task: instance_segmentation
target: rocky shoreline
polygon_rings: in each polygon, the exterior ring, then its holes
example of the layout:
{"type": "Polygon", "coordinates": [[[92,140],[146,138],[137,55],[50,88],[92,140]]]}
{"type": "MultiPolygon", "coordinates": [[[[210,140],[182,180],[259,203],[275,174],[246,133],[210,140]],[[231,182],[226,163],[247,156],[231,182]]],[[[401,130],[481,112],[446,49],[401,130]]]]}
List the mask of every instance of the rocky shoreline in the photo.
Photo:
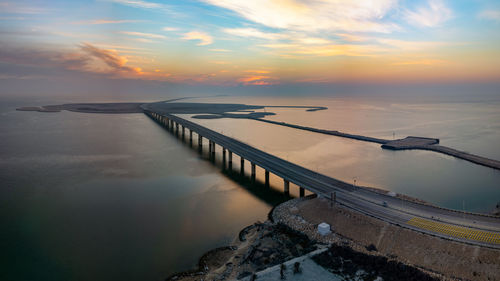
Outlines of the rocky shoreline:
{"type": "Polygon", "coordinates": [[[312,257],[313,261],[331,274],[331,280],[451,280],[436,272],[407,263],[395,256],[389,257],[378,252],[373,244],[369,247],[365,247],[356,243],[351,239],[336,232],[326,236],[322,236],[317,233],[315,225],[308,222],[296,214],[298,210],[297,203],[313,200],[318,200],[312,196],[305,198],[293,199],[277,206],[270,211],[268,221],[256,223],[241,230],[234,244],[228,247],[218,248],[203,255],[196,270],[172,275],[164,280],[259,280],[262,272],[274,266],[278,266],[289,260],[308,254],[319,248],[329,248],[322,252],[312,257]],[[215,259],[209,263],[208,259],[215,259]]]}

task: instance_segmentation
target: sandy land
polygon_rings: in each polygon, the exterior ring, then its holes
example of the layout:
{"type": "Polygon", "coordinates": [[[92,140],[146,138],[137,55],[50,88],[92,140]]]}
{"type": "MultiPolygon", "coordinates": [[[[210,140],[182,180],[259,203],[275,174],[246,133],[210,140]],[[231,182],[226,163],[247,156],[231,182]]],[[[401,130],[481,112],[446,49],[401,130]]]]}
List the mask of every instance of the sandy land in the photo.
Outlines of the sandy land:
{"type": "Polygon", "coordinates": [[[309,200],[294,199],[280,205],[274,211],[273,216],[276,220],[304,233],[309,237],[325,243],[333,243],[337,244],[343,240],[348,241],[350,247],[356,251],[383,256],[400,261],[408,265],[413,265],[425,271],[435,273],[444,280],[500,280],[500,250],[493,249],[470,245],[435,237],[390,224],[358,213],[345,208],[333,205],[326,199],[317,198],[309,200]],[[332,226],[333,233],[324,237],[319,235],[316,230],[317,225],[322,222],[326,222],[332,226]],[[370,245],[374,246],[375,251],[367,249],[370,245]]]}
{"type": "Polygon", "coordinates": [[[143,109],[140,107],[145,103],[78,103],[74,104],[50,105],[45,106],[35,107],[23,107],[15,109],[21,111],[27,111],[50,112],[59,112],[65,110],[74,112],[87,113],[142,113],[143,109]]]}

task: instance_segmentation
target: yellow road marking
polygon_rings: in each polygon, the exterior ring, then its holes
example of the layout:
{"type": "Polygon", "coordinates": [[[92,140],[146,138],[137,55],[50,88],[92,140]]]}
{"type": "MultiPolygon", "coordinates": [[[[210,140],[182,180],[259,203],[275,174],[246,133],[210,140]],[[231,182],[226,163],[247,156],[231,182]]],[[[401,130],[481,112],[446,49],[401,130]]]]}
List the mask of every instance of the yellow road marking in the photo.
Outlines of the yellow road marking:
{"type": "Polygon", "coordinates": [[[479,230],[447,224],[425,219],[417,217],[414,217],[407,222],[407,224],[435,232],[445,234],[450,236],[483,242],[494,244],[500,244],[500,233],[479,230]]]}

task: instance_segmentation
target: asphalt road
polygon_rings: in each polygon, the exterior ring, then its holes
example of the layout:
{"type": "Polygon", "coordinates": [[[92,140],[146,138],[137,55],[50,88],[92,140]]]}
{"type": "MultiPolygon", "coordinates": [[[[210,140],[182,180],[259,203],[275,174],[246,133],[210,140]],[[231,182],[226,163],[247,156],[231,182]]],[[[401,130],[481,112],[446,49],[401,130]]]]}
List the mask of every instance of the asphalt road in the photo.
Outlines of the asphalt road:
{"type": "Polygon", "coordinates": [[[421,232],[457,241],[500,249],[500,218],[486,215],[461,212],[417,203],[390,196],[352,185],[313,171],[282,159],[237,140],[226,136],[202,126],[171,114],[153,105],[145,111],[146,115],[157,113],[157,117],[149,115],[155,120],[160,115],[176,122],[188,129],[192,130],[203,137],[212,141],[245,159],[276,175],[323,197],[330,198],[332,193],[336,193],[337,203],[384,221],[421,232]],[[468,239],[454,232],[446,231],[452,226],[459,227],[465,231],[474,231],[483,233],[495,237],[489,241],[478,239],[468,239]],[[421,227],[410,222],[414,218],[422,219],[433,223],[433,227],[421,227]],[[383,202],[387,203],[386,207],[383,202]]]}

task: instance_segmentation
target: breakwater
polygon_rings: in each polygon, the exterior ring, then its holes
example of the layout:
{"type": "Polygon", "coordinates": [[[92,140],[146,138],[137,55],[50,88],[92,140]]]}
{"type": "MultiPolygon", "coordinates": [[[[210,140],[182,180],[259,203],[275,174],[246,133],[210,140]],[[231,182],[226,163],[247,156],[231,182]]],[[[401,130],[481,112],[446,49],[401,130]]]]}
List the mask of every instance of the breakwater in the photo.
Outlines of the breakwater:
{"type": "Polygon", "coordinates": [[[253,120],[302,130],[329,135],[369,142],[379,143],[383,149],[398,150],[426,150],[444,154],[484,166],[498,170],[500,170],[500,161],[458,150],[445,146],[439,145],[439,139],[435,138],[431,138],[414,136],[409,136],[403,139],[391,140],[359,135],[340,132],[336,130],[327,130],[293,124],[263,119],[261,118],[250,118],[253,120]]]}

